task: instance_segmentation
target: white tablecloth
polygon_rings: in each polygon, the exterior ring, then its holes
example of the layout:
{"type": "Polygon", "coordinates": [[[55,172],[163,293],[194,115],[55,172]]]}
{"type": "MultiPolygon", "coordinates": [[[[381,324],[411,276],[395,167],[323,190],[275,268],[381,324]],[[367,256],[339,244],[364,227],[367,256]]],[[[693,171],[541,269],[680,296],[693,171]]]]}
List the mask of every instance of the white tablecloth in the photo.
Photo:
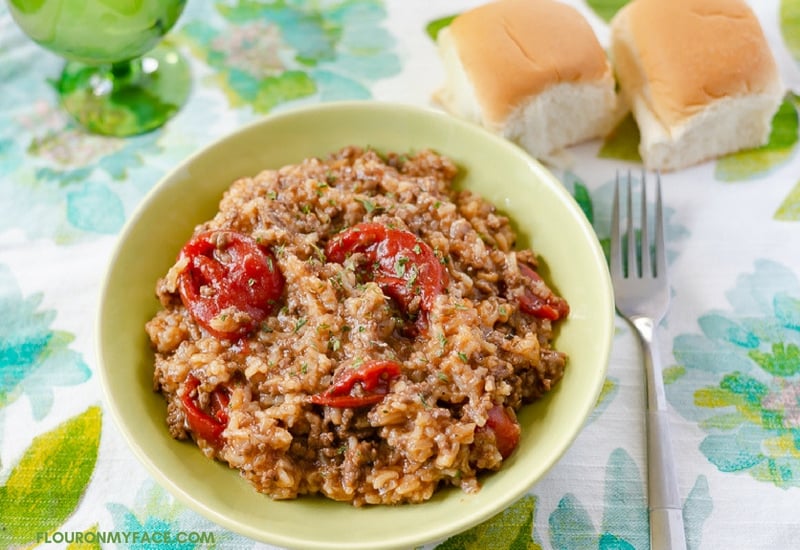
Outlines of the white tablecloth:
{"type": "MultiPolygon", "coordinates": [[[[268,2],[275,9],[247,11],[244,2],[206,2],[192,1],[169,37],[191,60],[194,82],[190,101],[163,130],[124,140],[84,134],[62,111],[49,80],[57,78],[63,61],[35,45],[17,30],[4,3],[0,9],[0,547],[67,547],[79,538],[92,542],[86,548],[255,548],[265,546],[214,525],[176,501],[147,475],[119,435],[103,403],[93,348],[93,325],[100,281],[120,229],[144,195],[171,167],[198,148],[257,117],[318,101],[373,98],[428,106],[444,74],[427,26],[477,3],[451,0],[404,1],[268,2]],[[170,545],[142,542],[159,531],[174,535],[170,545]],[[117,538],[117,543],[98,543],[94,532],[117,538]],[[323,33],[325,24],[342,32],[323,33]],[[296,56],[315,61],[301,66],[296,56]]],[[[800,547],[800,155],[798,140],[798,98],[789,94],[777,118],[770,146],[663,176],[673,296],[671,311],[659,330],[680,487],[690,549],[784,549],[800,547]]],[[[560,462],[521,500],[494,519],[448,541],[431,542],[430,548],[648,549],[643,418],[644,397],[640,350],[630,328],[619,319],[604,393],[582,433],[560,462]]],[[[639,168],[630,124],[607,142],[594,141],[571,149],[571,163],[553,170],[581,203],[603,242],[608,236],[612,183],[616,169],[639,168]]],[[[800,0],[754,1],[787,82],[800,88],[800,0]]],[[[617,7],[614,2],[575,2],[607,45],[607,18],[617,7]]]]}

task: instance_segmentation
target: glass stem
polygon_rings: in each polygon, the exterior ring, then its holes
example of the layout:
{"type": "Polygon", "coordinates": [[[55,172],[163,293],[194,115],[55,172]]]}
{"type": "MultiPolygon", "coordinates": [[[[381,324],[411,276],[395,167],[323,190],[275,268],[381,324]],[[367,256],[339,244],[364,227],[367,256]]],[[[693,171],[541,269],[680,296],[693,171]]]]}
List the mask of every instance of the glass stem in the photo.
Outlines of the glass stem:
{"type": "Polygon", "coordinates": [[[141,134],[158,128],[174,115],[187,99],[191,84],[191,75],[188,64],[173,48],[161,44],[143,57],[121,62],[109,63],[99,67],[75,62],[67,62],[58,83],[58,89],[62,102],[69,113],[84,127],[93,132],[104,135],[121,137],[141,134]]]}
{"type": "Polygon", "coordinates": [[[125,61],[112,63],[110,67],[110,75],[116,87],[118,87],[129,84],[136,81],[140,77],[141,68],[139,65],[138,60],[127,60],[125,61]]]}

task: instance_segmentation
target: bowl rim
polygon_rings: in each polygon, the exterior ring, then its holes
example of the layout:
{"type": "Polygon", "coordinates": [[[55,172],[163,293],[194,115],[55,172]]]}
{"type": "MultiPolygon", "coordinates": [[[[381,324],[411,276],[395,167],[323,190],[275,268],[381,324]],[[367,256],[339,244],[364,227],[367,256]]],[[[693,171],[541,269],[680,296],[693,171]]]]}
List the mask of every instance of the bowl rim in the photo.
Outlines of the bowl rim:
{"type": "MultiPolygon", "coordinates": [[[[445,539],[473,527],[506,509],[523,496],[560,460],[581,432],[601,392],[610,359],[615,317],[613,290],[607,268],[599,270],[602,276],[597,289],[605,315],[596,321],[605,331],[597,337],[601,351],[595,362],[600,369],[590,397],[581,403],[576,415],[580,420],[569,435],[561,440],[561,446],[541,471],[539,476],[517,484],[513,490],[508,492],[505,499],[454,517],[452,522],[423,532],[409,532],[379,543],[370,540],[367,545],[354,544],[349,540],[346,546],[331,541],[324,543],[314,540],[306,540],[294,533],[290,536],[237,521],[199,501],[162,471],[154,458],[143,450],[128,426],[123,412],[113,398],[109,373],[104,356],[103,321],[110,288],[112,284],[111,275],[128,239],[144,213],[158,197],[164,187],[196,159],[242,134],[264,126],[270,126],[281,120],[340,110],[368,111],[377,116],[386,111],[399,111],[411,116],[427,117],[469,132],[478,132],[497,147],[504,148],[523,159],[533,174],[544,182],[575,213],[580,212],[576,219],[592,253],[592,264],[606,266],[605,256],[595,232],[574,198],[551,172],[517,145],[492,133],[478,125],[455,117],[433,107],[371,99],[362,100],[332,101],[283,109],[245,123],[209,142],[183,158],[169,170],[146,192],[121,229],[103,273],[96,310],[94,332],[95,356],[104,402],[118,431],[133,454],[157,482],[184,505],[222,527],[258,541],[294,548],[314,549],[339,548],[372,550],[413,547],[445,539]]],[[[400,506],[424,506],[424,503],[400,506]]],[[[348,503],[339,503],[357,510],[348,503]]],[[[305,496],[301,498],[324,498],[305,496]]]]}

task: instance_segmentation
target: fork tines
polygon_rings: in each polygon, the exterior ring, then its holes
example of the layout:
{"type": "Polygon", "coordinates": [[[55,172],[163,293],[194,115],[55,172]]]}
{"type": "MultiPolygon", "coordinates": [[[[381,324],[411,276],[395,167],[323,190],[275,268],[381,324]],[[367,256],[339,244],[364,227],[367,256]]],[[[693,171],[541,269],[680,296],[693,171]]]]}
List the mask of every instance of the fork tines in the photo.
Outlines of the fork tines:
{"type": "Polygon", "coordinates": [[[635,183],[629,170],[624,180],[617,171],[612,210],[611,247],[610,264],[612,277],[651,277],[656,278],[665,275],[666,258],[664,240],[660,173],[655,172],[655,222],[651,225],[649,221],[647,195],[647,177],[643,170],[640,181],[640,200],[639,247],[637,248],[637,232],[635,228],[633,204],[633,188],[635,183]],[[624,198],[619,195],[621,183],[624,188],[626,206],[625,215],[625,229],[626,237],[624,245],[621,241],[620,220],[620,201],[624,198]],[[655,232],[655,241],[651,241],[650,233],[653,228],[655,232]],[[623,262],[623,249],[627,260],[623,262]]]}

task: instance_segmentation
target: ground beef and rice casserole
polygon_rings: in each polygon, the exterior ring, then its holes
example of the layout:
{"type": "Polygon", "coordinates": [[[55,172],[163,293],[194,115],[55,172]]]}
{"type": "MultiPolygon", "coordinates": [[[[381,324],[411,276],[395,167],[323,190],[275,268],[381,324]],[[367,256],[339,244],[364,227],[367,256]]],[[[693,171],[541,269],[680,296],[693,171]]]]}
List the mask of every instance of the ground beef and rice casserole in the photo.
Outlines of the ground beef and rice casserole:
{"type": "Polygon", "coordinates": [[[315,493],[356,505],[422,502],[441,486],[455,485],[470,493],[478,490],[480,472],[497,470],[517,445],[520,432],[515,413],[524,403],[538,399],[562,377],[567,358],[550,346],[554,325],[568,314],[569,306],[538,277],[534,252],[514,249],[515,236],[509,221],[478,195],[452,188],[458,170],[450,160],[429,150],[404,156],[348,146],[325,159],[311,159],[234,182],[222,200],[216,217],[199,226],[155,291],[163,307],[145,327],[155,351],[154,387],[167,399],[167,424],[173,438],[194,440],[205,455],[238,469],[258,490],[280,500],[315,493]]]}

